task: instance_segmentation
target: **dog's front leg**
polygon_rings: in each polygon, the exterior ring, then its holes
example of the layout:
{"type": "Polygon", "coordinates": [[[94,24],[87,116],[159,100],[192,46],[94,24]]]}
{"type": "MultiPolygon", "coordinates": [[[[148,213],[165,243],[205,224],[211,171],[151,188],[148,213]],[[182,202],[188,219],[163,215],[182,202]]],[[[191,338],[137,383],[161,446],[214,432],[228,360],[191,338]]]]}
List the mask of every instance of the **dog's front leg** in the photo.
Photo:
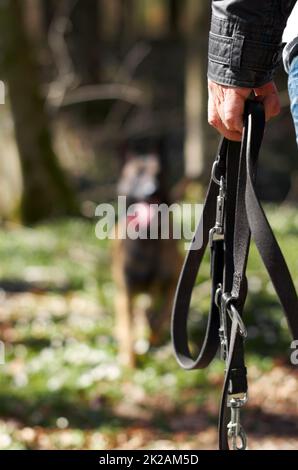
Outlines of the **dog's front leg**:
{"type": "Polygon", "coordinates": [[[122,288],[117,294],[116,301],[116,336],[118,340],[119,356],[119,361],[123,366],[132,368],[135,367],[134,337],[133,318],[133,302],[132,295],[126,289],[122,288]]]}

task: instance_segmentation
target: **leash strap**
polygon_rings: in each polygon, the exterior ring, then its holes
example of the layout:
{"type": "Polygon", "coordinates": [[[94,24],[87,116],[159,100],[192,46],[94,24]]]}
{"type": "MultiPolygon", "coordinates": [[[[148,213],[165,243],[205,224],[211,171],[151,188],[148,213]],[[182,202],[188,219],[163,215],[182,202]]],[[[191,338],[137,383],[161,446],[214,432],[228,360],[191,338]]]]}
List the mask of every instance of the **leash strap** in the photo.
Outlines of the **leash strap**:
{"type": "Polygon", "coordinates": [[[246,449],[246,438],[240,423],[240,408],[247,402],[247,383],[244,356],[244,342],[246,331],[242,318],[247,291],[246,269],[251,236],[254,240],[261,257],[271,279],[286,316],[290,330],[294,339],[298,339],[298,305],[297,294],[286,263],[255,191],[258,156],[262,141],[265,123],[264,109],[261,103],[248,100],[245,107],[243,136],[241,144],[222,139],[214,165],[200,221],[186,257],[177,287],[172,318],[172,335],[175,354],[178,362],[182,368],[189,370],[207,367],[215,356],[220,344],[221,356],[226,362],[225,375],[219,418],[219,449],[229,449],[229,438],[231,438],[233,449],[246,449]],[[209,241],[211,252],[211,278],[212,282],[210,308],[205,336],[200,350],[195,359],[191,354],[188,343],[187,322],[192,292],[196,278],[209,241]],[[200,233],[204,234],[201,248],[197,249],[196,244],[200,233]],[[229,423],[229,410],[232,414],[229,423]]]}

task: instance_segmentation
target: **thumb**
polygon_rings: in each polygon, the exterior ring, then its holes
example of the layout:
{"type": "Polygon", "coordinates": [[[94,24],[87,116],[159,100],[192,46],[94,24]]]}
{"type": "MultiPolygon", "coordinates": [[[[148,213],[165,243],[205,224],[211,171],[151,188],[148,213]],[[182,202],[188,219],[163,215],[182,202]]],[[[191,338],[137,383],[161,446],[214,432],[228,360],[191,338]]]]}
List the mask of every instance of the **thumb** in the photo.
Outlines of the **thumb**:
{"type": "Polygon", "coordinates": [[[274,82],[270,82],[265,85],[254,90],[255,95],[259,101],[263,102],[264,105],[266,121],[280,113],[280,102],[278,92],[274,82]]]}

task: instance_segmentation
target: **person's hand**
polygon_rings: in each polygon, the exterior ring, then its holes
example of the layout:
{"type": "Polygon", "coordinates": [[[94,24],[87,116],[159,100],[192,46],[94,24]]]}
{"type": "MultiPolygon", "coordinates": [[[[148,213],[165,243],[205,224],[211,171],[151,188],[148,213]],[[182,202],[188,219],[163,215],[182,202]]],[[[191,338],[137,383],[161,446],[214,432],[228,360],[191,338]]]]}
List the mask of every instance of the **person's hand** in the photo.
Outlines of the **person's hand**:
{"type": "Polygon", "coordinates": [[[259,88],[254,88],[234,87],[222,85],[216,83],[208,80],[209,99],[208,102],[208,121],[210,125],[214,127],[224,136],[230,140],[240,141],[243,127],[243,117],[245,101],[249,96],[252,90],[257,98],[264,103],[266,121],[280,113],[280,103],[277,89],[274,82],[272,81],[259,88]]]}

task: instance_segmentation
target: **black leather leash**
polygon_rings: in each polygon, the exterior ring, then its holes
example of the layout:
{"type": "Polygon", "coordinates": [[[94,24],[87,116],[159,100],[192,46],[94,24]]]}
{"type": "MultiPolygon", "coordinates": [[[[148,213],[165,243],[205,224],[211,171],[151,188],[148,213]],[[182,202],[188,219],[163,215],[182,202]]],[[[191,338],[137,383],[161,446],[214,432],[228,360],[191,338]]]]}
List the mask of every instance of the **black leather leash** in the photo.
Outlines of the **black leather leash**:
{"type": "Polygon", "coordinates": [[[245,275],[251,236],[254,240],[284,310],[293,339],[298,339],[298,303],[297,294],[286,263],[256,193],[255,185],[258,157],[265,125],[264,106],[259,102],[248,100],[246,104],[243,135],[241,144],[222,139],[217,158],[214,163],[201,218],[194,237],[187,254],[177,287],[172,318],[172,336],[176,358],[182,368],[189,370],[207,367],[215,356],[219,346],[226,365],[219,419],[219,449],[228,450],[231,439],[233,449],[242,450],[246,448],[246,437],[240,422],[240,410],[247,400],[247,384],[244,351],[244,340],[246,336],[246,329],[242,318],[247,292],[247,281],[245,275]],[[205,337],[198,356],[193,358],[188,343],[187,321],[192,291],[208,243],[211,251],[211,277],[212,281],[210,309],[205,337]],[[203,236],[202,246],[198,249],[197,245],[201,232],[203,236]],[[229,422],[229,409],[231,417],[229,422]]]}

